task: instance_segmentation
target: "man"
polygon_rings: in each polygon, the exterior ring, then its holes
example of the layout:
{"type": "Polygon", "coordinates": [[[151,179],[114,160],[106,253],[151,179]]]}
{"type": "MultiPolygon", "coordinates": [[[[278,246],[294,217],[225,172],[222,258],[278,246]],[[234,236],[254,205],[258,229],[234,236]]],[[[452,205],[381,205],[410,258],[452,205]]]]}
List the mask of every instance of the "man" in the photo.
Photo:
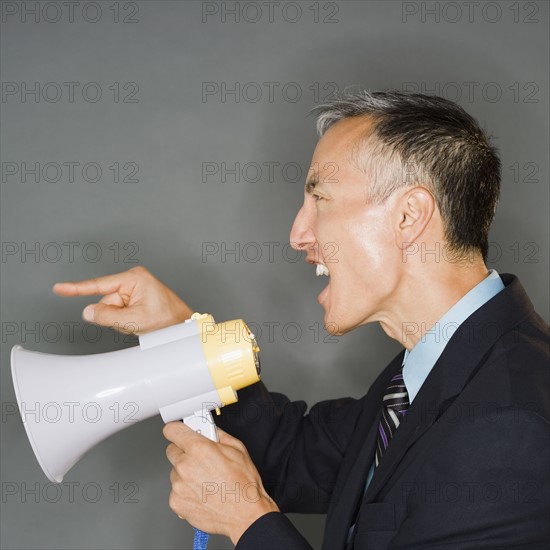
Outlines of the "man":
{"type": "MultiPolygon", "coordinates": [[[[550,540],[550,439],[549,328],[534,310],[517,277],[488,272],[484,262],[500,184],[500,162],[485,133],[461,107],[441,98],[394,92],[364,93],[340,97],[317,109],[320,138],[305,188],[304,203],[296,218],[289,240],[331,281],[317,298],[325,311],[325,327],[338,335],[374,321],[405,348],[382,372],[363,399],[340,399],[317,404],[306,414],[306,405],[269,392],[261,382],[239,392],[239,403],[227,408],[217,422],[235,437],[221,431],[220,444],[212,443],[179,423],[167,424],[164,435],[171,441],[166,453],[172,465],[170,507],[201,530],[228,535],[240,550],[310,548],[281,512],[328,512],[323,549],[448,548],[545,548],[550,540]],[[241,489],[227,499],[201,493],[203,481],[241,489]],[[251,406],[262,414],[253,425],[242,412],[251,406]],[[327,243],[337,244],[337,256],[330,261],[323,256],[327,243]]],[[[104,294],[99,303],[84,310],[85,319],[110,326],[132,320],[144,332],[179,322],[191,315],[191,309],[142,267],[127,272],[78,283],[60,283],[54,290],[63,295],[104,294]]]]}

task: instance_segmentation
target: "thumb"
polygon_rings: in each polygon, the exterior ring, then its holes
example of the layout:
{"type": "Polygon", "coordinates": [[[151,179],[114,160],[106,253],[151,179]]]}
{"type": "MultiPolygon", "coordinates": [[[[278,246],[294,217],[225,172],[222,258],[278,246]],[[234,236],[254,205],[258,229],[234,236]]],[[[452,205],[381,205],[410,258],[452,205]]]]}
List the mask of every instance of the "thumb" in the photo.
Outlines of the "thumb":
{"type": "Polygon", "coordinates": [[[114,328],[122,333],[139,334],[139,324],[135,321],[128,320],[128,309],[106,304],[99,303],[89,305],[84,309],[82,315],[85,320],[103,326],[114,328]]]}

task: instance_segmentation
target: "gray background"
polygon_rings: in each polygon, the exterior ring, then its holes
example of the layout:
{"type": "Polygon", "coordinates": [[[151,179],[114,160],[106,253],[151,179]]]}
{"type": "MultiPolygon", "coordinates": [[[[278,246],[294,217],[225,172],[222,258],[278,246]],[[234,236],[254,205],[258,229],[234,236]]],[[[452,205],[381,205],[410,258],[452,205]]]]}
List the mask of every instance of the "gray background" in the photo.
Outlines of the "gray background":
{"type": "MultiPolygon", "coordinates": [[[[92,300],[57,298],[50,290],[55,281],[86,278],[128,269],[138,260],[183,297],[194,309],[213,313],[219,321],[239,317],[260,325],[264,379],[270,388],[310,403],[334,396],[361,396],[384,365],[400,348],[376,326],[364,327],[336,340],[320,330],[322,311],[315,298],[325,282],[316,279],[313,269],[283,247],[302,198],[303,178],[296,178],[295,162],[305,175],[316,140],[310,108],[335,88],[357,85],[371,90],[392,88],[436,92],[458,101],[494,134],[503,160],[502,197],[491,235],[491,267],[519,275],[539,312],[548,320],[548,2],[481,2],[471,8],[460,2],[299,2],[280,2],[271,17],[264,2],[239,3],[240,21],[221,10],[234,7],[234,2],[217,3],[218,14],[203,15],[214,3],[166,1],[103,2],[100,18],[94,6],[77,5],[72,18],[61,2],[51,2],[45,13],[21,15],[36,2],[3,2],[1,77],[7,94],[2,99],[1,154],[5,173],[2,182],[2,455],[2,548],[190,549],[193,531],[168,509],[169,471],[159,416],[126,430],[95,448],[70,472],[60,494],[48,484],[33,456],[19,416],[13,413],[14,396],[9,366],[9,350],[18,342],[33,350],[74,355],[116,350],[132,344],[105,329],[99,335],[80,320],[81,309],[92,300]],[[250,164],[238,183],[232,174],[203,177],[203,163],[250,164]],[[233,95],[201,97],[204,82],[242,88],[238,103],[233,95]],[[204,242],[241,248],[238,263],[234,255],[203,257],[204,242]],[[103,171],[98,182],[84,181],[81,166],[96,162],[103,171]],[[21,179],[22,164],[47,166],[46,173],[21,179]],[[136,182],[113,181],[117,161],[121,180],[137,164],[136,182]],[[78,163],[71,183],[66,164],[58,182],[55,170],[64,163],[78,163]],[[20,94],[37,82],[47,97],[20,94]],[[39,244],[38,257],[25,252],[39,244]],[[66,82],[76,82],[72,99],[66,82]],[[265,163],[276,163],[272,177],[265,163]],[[92,102],[99,85],[103,97],[92,102]],[[267,323],[279,323],[270,334],[267,323]],[[423,14],[422,5],[437,11],[423,14]]],[[[316,548],[320,546],[323,516],[290,516],[316,548]]],[[[232,548],[228,540],[213,536],[209,548],[232,548]]],[[[89,165],[88,179],[94,179],[93,165],[89,165]]]]}

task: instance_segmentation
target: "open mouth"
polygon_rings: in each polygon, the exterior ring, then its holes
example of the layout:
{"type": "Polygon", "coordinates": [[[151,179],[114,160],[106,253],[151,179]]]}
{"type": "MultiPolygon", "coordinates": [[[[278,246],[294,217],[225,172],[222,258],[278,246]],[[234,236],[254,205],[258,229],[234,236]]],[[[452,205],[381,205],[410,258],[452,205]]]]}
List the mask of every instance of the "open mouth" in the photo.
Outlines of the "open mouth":
{"type": "MultiPolygon", "coordinates": [[[[330,277],[330,273],[328,267],[321,263],[316,263],[316,276],[325,276],[330,277]]],[[[318,301],[321,305],[326,298],[329,292],[330,282],[321,292],[318,296],[318,301]]]]}
{"type": "Polygon", "coordinates": [[[325,265],[321,263],[317,263],[316,266],[316,275],[319,276],[325,275],[326,276],[330,276],[329,270],[328,269],[325,265]]]}

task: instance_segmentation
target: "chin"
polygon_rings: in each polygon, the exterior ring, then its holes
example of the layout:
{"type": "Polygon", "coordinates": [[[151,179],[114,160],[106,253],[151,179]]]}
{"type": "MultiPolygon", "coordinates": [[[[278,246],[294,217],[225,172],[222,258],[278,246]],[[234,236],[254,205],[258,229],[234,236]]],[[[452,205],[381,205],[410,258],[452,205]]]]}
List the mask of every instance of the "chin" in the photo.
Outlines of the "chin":
{"type": "Polygon", "coordinates": [[[341,319],[337,322],[333,316],[332,316],[327,312],[324,317],[324,322],[323,320],[325,330],[331,335],[336,336],[340,336],[352,330],[358,326],[358,325],[349,324],[349,322],[346,322],[341,319]]]}

